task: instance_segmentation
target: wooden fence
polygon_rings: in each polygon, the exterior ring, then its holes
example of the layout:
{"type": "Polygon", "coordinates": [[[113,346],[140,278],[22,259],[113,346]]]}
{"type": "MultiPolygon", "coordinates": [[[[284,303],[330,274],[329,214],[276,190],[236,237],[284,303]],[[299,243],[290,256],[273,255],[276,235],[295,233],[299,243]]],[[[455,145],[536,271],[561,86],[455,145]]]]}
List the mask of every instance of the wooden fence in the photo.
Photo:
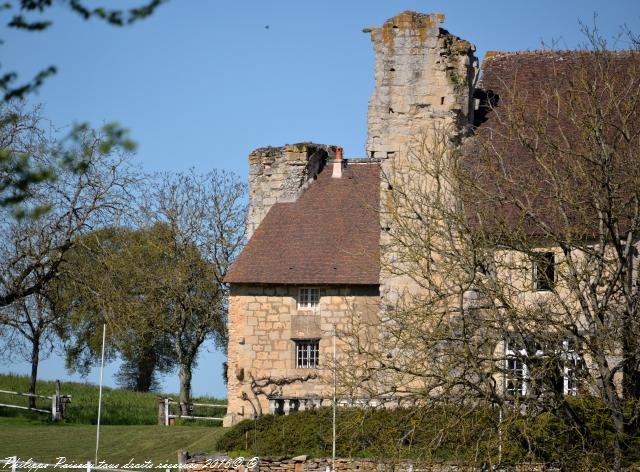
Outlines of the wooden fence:
{"type": "Polygon", "coordinates": [[[174,425],[176,418],[191,420],[223,421],[223,417],[219,416],[198,416],[193,414],[194,407],[207,408],[215,411],[216,410],[225,409],[226,412],[227,404],[191,403],[187,404],[187,414],[182,414],[181,404],[173,399],[166,397],[158,397],[158,423],[167,426],[174,425]]]}
{"type": "Polygon", "coordinates": [[[0,407],[28,410],[51,415],[52,420],[56,421],[64,419],[67,406],[71,401],[71,395],[62,395],[60,392],[60,382],[56,380],[56,391],[54,395],[48,396],[38,395],[29,393],[0,390],[0,394],[12,395],[22,397],[47,399],[51,401],[51,409],[46,409],[10,404],[0,403],[0,407]]]}

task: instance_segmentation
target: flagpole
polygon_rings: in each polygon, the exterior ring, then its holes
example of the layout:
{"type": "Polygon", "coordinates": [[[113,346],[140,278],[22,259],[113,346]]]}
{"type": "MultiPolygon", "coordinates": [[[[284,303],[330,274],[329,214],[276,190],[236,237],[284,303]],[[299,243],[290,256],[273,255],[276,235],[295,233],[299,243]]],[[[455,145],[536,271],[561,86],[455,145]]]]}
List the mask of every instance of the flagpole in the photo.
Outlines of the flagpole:
{"type": "Polygon", "coordinates": [[[102,393],[103,381],[104,359],[105,353],[106,331],[106,324],[103,324],[102,350],[101,359],[100,375],[99,394],[97,425],[96,444],[94,465],[97,465],[98,461],[98,456],[100,433],[101,407],[102,393]]]}

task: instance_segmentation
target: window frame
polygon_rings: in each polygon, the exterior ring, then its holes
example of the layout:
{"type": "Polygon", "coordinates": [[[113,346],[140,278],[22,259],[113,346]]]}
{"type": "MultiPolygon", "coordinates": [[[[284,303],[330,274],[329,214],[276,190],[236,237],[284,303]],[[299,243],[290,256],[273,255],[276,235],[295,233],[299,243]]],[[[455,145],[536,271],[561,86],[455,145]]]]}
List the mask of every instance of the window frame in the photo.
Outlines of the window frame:
{"type": "Polygon", "coordinates": [[[308,287],[299,287],[296,302],[297,306],[297,310],[301,311],[314,312],[318,309],[320,303],[320,299],[322,295],[320,287],[308,287]],[[300,301],[305,298],[304,302],[300,301]]]}
{"type": "Polygon", "coordinates": [[[555,278],[556,274],[555,267],[555,253],[550,251],[538,252],[534,254],[532,262],[532,271],[533,287],[536,292],[545,292],[552,291],[555,287],[555,278]],[[540,273],[541,268],[544,270],[540,273]]]}
{"type": "MultiPolygon", "coordinates": [[[[504,363],[503,386],[505,396],[512,398],[525,398],[529,392],[531,380],[527,363],[529,356],[525,348],[519,346],[517,340],[508,337],[504,342],[504,363]],[[509,388],[509,382],[513,382],[514,387],[509,388]]],[[[584,363],[574,341],[566,339],[560,344],[562,365],[562,395],[567,396],[578,396],[581,380],[579,371],[583,369],[584,363]]],[[[535,356],[544,356],[544,350],[540,348],[535,351],[535,356]]]]}
{"type": "Polygon", "coordinates": [[[294,353],[295,369],[315,369],[319,368],[320,353],[319,348],[320,340],[318,337],[313,339],[294,339],[294,353]]]}
{"type": "Polygon", "coordinates": [[[568,396],[577,396],[580,384],[580,376],[579,372],[583,367],[583,362],[574,341],[564,340],[562,344],[563,354],[563,395],[568,396]]]}
{"type": "Polygon", "coordinates": [[[525,348],[518,349],[518,346],[512,346],[516,342],[512,339],[505,339],[504,344],[504,395],[513,398],[521,398],[527,396],[528,386],[528,371],[527,364],[524,359],[527,355],[525,348]],[[513,388],[509,387],[509,382],[513,382],[517,386],[513,388]]]}

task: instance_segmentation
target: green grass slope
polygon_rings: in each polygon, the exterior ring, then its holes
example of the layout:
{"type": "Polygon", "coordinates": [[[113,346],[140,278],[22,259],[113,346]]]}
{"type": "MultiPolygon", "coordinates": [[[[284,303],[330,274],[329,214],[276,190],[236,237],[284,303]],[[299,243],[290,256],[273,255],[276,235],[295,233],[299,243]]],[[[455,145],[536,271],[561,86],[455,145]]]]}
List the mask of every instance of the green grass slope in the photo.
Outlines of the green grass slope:
{"type": "MultiPolygon", "coordinates": [[[[157,393],[143,393],[103,387],[103,393],[101,423],[105,425],[154,425],[158,423],[157,393]]],[[[98,385],[86,383],[62,382],[61,387],[61,394],[72,395],[72,402],[68,408],[65,423],[90,424],[95,424],[97,420],[99,389],[98,385]]],[[[0,374],[0,390],[24,392],[28,390],[29,380],[27,376],[11,374],[0,374]]],[[[15,409],[0,407],[0,417],[13,417],[18,416],[47,422],[47,415],[15,409]]],[[[48,396],[55,393],[55,381],[38,381],[36,390],[38,395],[48,396]]],[[[0,403],[27,406],[27,397],[19,397],[14,395],[0,394],[0,403]]],[[[198,416],[223,416],[224,408],[214,410],[207,408],[196,408],[193,413],[198,416]]],[[[226,401],[209,397],[194,398],[194,402],[209,403],[226,403],[226,401]]],[[[46,399],[37,399],[36,407],[48,410],[51,408],[51,401],[46,399]]],[[[176,394],[168,396],[176,398],[176,394]]]]}

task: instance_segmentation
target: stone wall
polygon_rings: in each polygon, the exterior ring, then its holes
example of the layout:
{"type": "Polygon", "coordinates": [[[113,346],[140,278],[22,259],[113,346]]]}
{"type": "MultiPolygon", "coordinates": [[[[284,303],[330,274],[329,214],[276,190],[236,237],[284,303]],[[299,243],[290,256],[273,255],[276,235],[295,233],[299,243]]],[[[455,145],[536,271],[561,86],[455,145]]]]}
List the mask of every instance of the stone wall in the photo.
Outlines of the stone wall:
{"type": "Polygon", "coordinates": [[[370,158],[391,158],[402,152],[410,140],[427,125],[437,120],[449,121],[454,119],[463,127],[472,119],[471,91],[476,77],[478,61],[474,54],[475,48],[472,44],[455,36],[440,28],[445,16],[441,14],[426,15],[413,12],[405,12],[386,21],[382,27],[369,29],[375,53],[375,87],[369,102],[367,151],[370,158]]]}
{"type": "MultiPolygon", "coordinates": [[[[269,413],[268,396],[307,398],[311,397],[326,398],[330,396],[332,354],[333,326],[339,331],[346,331],[350,326],[352,317],[363,318],[376,316],[379,305],[378,286],[321,287],[319,306],[313,311],[297,310],[298,286],[257,286],[233,284],[229,298],[228,389],[228,408],[225,424],[229,425],[245,418],[250,418],[256,413],[269,413]],[[296,369],[295,358],[295,339],[319,339],[320,361],[319,368],[296,369]],[[252,388],[252,380],[270,379],[256,396],[256,388],[252,388]]],[[[337,349],[340,354],[339,361],[345,356],[345,344],[338,340],[337,349]]]]}
{"type": "MultiPolygon", "coordinates": [[[[371,459],[355,459],[337,458],[335,464],[335,472],[464,472],[479,472],[487,469],[463,465],[432,463],[428,464],[409,461],[382,462],[371,459]]],[[[260,457],[257,461],[257,465],[249,469],[241,466],[234,470],[240,472],[299,472],[314,471],[323,472],[333,470],[333,462],[331,458],[308,458],[305,454],[294,458],[276,457],[260,457]]],[[[212,472],[233,471],[232,467],[224,468],[228,460],[227,456],[213,456],[209,459],[205,456],[199,456],[187,460],[188,470],[212,472]]],[[[528,463],[510,467],[498,467],[492,470],[499,472],[530,472],[557,471],[557,469],[538,463],[528,463]]],[[[246,458],[248,463],[250,458],[246,458]]]]}
{"type": "MultiPolygon", "coordinates": [[[[437,132],[451,133],[451,140],[457,139],[473,118],[473,106],[472,93],[478,69],[478,61],[474,54],[475,48],[472,44],[453,35],[440,27],[445,17],[441,14],[423,14],[407,11],[387,20],[382,27],[369,29],[375,53],[375,87],[369,101],[367,151],[370,158],[380,159],[382,172],[381,193],[381,261],[382,265],[380,290],[388,305],[393,306],[404,296],[421,290],[410,278],[391,274],[383,268],[397,264],[392,242],[387,234],[393,223],[385,216],[389,180],[393,180],[394,174],[410,167],[412,161],[437,132]]],[[[413,179],[425,178],[421,174],[410,169],[413,179]]]]}
{"type": "Polygon", "coordinates": [[[249,156],[249,188],[250,198],[247,225],[247,234],[249,239],[272,205],[277,202],[294,201],[306,187],[306,183],[324,169],[327,160],[335,157],[336,146],[310,143],[300,143],[276,147],[267,147],[259,148],[251,152],[249,156]]]}
{"type": "MultiPolygon", "coordinates": [[[[411,12],[405,12],[385,22],[382,27],[369,29],[375,52],[375,88],[369,102],[368,122],[367,157],[380,160],[383,174],[389,175],[396,164],[400,165],[410,157],[409,149],[417,136],[437,126],[452,126],[461,131],[472,118],[471,92],[477,70],[474,46],[440,28],[445,16],[438,14],[425,15],[411,12]]],[[[229,374],[227,424],[252,416],[255,411],[267,413],[268,409],[267,395],[322,396],[327,393],[325,362],[317,369],[295,369],[294,338],[316,337],[320,339],[321,357],[330,350],[332,323],[343,325],[354,313],[368,312],[375,316],[379,310],[381,293],[389,304],[392,295],[406,290],[411,284],[411,280],[381,272],[381,286],[362,289],[327,287],[320,304],[319,315],[298,315],[296,307],[297,287],[267,287],[233,286],[229,306],[229,374]],[[251,387],[252,378],[301,378],[311,373],[317,375],[316,379],[268,387],[256,398],[251,387]]],[[[250,203],[248,219],[248,234],[249,238],[274,203],[296,200],[311,180],[335,154],[335,146],[302,143],[275,148],[260,148],[250,153],[250,203]]],[[[382,263],[393,256],[393,249],[389,250],[383,213],[381,244],[382,263]]],[[[385,205],[387,185],[381,185],[381,204],[385,205]]]]}

